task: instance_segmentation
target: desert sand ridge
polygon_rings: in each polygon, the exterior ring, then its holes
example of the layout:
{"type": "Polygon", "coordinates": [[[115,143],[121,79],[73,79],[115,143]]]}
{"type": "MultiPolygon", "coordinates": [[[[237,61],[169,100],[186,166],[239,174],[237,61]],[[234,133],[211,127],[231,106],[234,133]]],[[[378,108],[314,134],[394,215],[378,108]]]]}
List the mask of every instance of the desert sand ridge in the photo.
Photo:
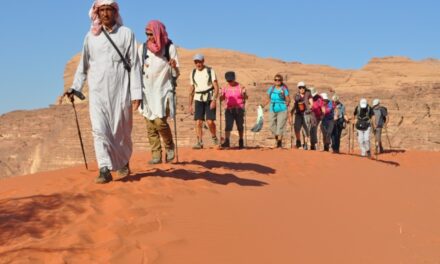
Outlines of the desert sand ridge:
{"type": "MultiPolygon", "coordinates": [[[[208,49],[190,50],[179,48],[179,52],[182,75],[178,82],[177,94],[178,98],[179,144],[187,147],[193,144],[194,128],[192,118],[187,114],[189,77],[193,65],[192,56],[200,51],[206,55],[206,63],[216,69],[222,85],[224,73],[229,70],[236,70],[239,81],[247,87],[250,99],[247,105],[247,129],[251,127],[256,117],[256,105],[262,102],[265,92],[271,83],[275,73],[282,73],[286,78],[291,91],[295,93],[297,81],[305,81],[308,85],[317,87],[320,92],[329,92],[329,88],[336,89],[350,113],[360,98],[364,96],[370,100],[378,96],[388,109],[391,117],[388,132],[392,147],[403,149],[426,150],[440,150],[440,80],[440,61],[433,59],[414,61],[404,57],[396,57],[374,58],[360,70],[342,70],[329,66],[304,64],[297,62],[284,62],[280,60],[263,58],[234,51],[218,49],[208,49]]],[[[82,163],[82,155],[76,132],[76,127],[71,106],[66,103],[60,106],[54,105],[48,108],[30,111],[16,111],[0,116],[0,177],[19,175],[60,168],[82,163]]],[[[93,146],[87,102],[76,102],[88,160],[94,160],[93,146]]],[[[135,151],[144,151],[148,149],[145,124],[140,115],[135,115],[133,138],[135,151]]],[[[273,139],[265,123],[262,133],[254,136],[247,131],[247,141],[249,146],[273,146],[273,139]]],[[[65,89],[70,86],[79,58],[79,53],[66,64],[64,76],[65,82],[65,89]]],[[[342,139],[342,148],[346,148],[346,134],[342,139]]],[[[233,132],[232,143],[236,142],[237,135],[233,132]]],[[[87,86],[84,91],[87,96],[87,86]]]]}
{"type": "Polygon", "coordinates": [[[201,154],[190,149],[182,149],[182,164],[147,167],[144,162],[150,157],[148,153],[135,153],[131,163],[134,174],[121,181],[102,186],[94,184],[93,180],[97,173],[96,164],[91,164],[91,170],[87,171],[81,166],[0,180],[0,263],[120,263],[179,264],[306,263],[373,263],[377,264],[402,263],[407,264],[438,263],[440,244],[439,178],[436,172],[440,153],[413,151],[388,153],[380,156],[379,161],[348,155],[334,155],[330,153],[260,148],[255,149],[224,151],[206,150],[201,154]]]}

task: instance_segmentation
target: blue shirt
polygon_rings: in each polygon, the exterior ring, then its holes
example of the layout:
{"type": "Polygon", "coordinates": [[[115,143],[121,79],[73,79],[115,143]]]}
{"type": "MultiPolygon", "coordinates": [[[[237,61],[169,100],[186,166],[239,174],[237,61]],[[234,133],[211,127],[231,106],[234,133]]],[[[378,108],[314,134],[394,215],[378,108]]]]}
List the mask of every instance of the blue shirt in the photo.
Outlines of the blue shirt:
{"type": "Polygon", "coordinates": [[[267,91],[267,93],[270,97],[270,111],[275,113],[280,112],[287,111],[287,107],[286,104],[285,99],[289,94],[288,90],[286,86],[284,86],[279,89],[278,89],[273,86],[271,86],[267,91]]]}

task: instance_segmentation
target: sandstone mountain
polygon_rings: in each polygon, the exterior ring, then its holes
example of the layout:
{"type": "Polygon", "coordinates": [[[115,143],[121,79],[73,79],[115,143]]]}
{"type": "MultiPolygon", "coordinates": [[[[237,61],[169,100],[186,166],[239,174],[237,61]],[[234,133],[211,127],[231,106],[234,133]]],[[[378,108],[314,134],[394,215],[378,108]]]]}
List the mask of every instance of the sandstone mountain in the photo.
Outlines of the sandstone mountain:
{"type": "MultiPolygon", "coordinates": [[[[267,122],[261,134],[253,135],[249,130],[255,120],[256,115],[255,108],[261,102],[276,73],[280,73],[285,76],[286,82],[292,92],[295,92],[297,81],[305,81],[307,85],[316,87],[318,91],[330,93],[334,90],[341,98],[350,113],[361,97],[367,98],[370,102],[374,98],[380,98],[383,105],[388,108],[390,115],[390,123],[388,129],[389,140],[392,148],[397,148],[440,151],[440,61],[432,59],[416,61],[403,57],[374,58],[360,70],[341,70],[333,67],[321,65],[308,65],[297,62],[284,62],[279,60],[260,58],[256,56],[228,50],[212,49],[187,50],[179,47],[180,63],[182,75],[178,82],[178,137],[180,146],[190,146],[194,139],[193,120],[187,113],[189,77],[193,67],[192,56],[200,52],[206,56],[206,64],[212,66],[219,76],[220,84],[224,84],[224,73],[229,70],[236,71],[238,79],[247,88],[250,98],[247,104],[247,146],[271,146],[274,142],[267,128],[267,122]]],[[[82,163],[82,154],[77,134],[73,110],[70,104],[64,101],[59,106],[56,99],[56,104],[44,109],[28,111],[15,111],[0,116],[0,178],[55,169],[82,163]]],[[[94,155],[87,101],[76,103],[88,160],[94,160],[94,155]]],[[[135,114],[133,137],[135,150],[148,150],[145,124],[140,115],[135,114]]],[[[78,54],[67,63],[64,76],[66,89],[70,86],[79,60],[78,54]]],[[[290,146],[288,131],[285,146],[290,146]]],[[[237,135],[233,133],[232,143],[235,143],[237,135]]],[[[346,137],[344,133],[342,144],[346,146],[346,137]]],[[[389,147],[388,141],[385,136],[385,146],[389,147]]],[[[84,91],[87,97],[87,86],[84,91]]]]}

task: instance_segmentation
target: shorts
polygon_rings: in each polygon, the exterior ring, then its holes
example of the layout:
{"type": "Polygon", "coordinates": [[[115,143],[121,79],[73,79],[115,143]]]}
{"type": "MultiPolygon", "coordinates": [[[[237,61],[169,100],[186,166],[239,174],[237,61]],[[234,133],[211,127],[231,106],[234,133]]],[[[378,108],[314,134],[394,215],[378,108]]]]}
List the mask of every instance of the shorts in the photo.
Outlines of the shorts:
{"type": "Polygon", "coordinates": [[[295,114],[294,125],[294,129],[295,133],[299,133],[301,130],[301,128],[305,128],[304,129],[305,134],[308,138],[310,133],[311,119],[311,115],[309,114],[295,114]]]}
{"type": "Polygon", "coordinates": [[[208,101],[204,102],[195,100],[194,115],[194,120],[216,120],[216,108],[212,109],[210,109],[210,107],[211,101],[208,101]]]}
{"type": "Polygon", "coordinates": [[[234,108],[230,109],[226,109],[225,112],[225,131],[228,132],[232,131],[234,121],[236,122],[237,130],[239,131],[243,131],[244,117],[244,109],[240,108],[234,108]]]}

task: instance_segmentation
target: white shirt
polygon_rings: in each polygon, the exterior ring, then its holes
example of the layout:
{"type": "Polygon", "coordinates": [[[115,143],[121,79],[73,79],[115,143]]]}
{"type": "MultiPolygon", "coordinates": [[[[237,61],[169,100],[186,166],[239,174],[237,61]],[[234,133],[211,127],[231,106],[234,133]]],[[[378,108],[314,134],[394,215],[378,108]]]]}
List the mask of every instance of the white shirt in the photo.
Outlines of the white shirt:
{"type": "Polygon", "coordinates": [[[211,100],[210,98],[212,97],[213,91],[208,94],[200,94],[200,92],[206,91],[212,88],[213,86],[213,82],[217,80],[215,71],[211,68],[211,76],[212,82],[208,84],[209,78],[209,76],[208,71],[206,66],[202,71],[195,69],[194,81],[192,76],[193,72],[192,70],[190,73],[190,84],[194,86],[195,88],[194,100],[199,101],[206,101],[211,100]],[[195,79],[195,84],[194,82],[195,79]]]}
{"type": "MultiPolygon", "coordinates": [[[[148,58],[144,62],[143,71],[144,69],[143,78],[143,110],[141,110],[143,115],[150,120],[153,120],[157,118],[162,118],[166,116],[167,105],[170,109],[170,113],[171,117],[174,117],[174,105],[172,100],[174,100],[171,70],[169,63],[165,57],[165,48],[163,48],[162,54],[159,55],[154,53],[147,49],[148,58]]],[[[174,59],[179,67],[179,62],[176,48],[172,43],[169,48],[170,59],[174,59]]],[[[142,44],[138,49],[138,54],[142,66],[143,46],[146,44],[142,44]]]]}

